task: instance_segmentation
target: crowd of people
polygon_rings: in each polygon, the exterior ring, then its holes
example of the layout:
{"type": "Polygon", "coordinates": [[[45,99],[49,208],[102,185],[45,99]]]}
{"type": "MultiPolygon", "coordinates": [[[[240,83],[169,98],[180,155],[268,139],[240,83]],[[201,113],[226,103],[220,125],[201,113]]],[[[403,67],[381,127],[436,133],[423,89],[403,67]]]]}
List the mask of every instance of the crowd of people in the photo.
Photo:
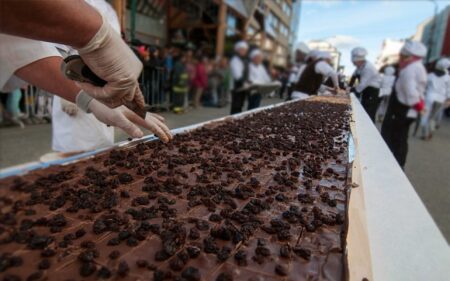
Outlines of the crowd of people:
{"type": "Polygon", "coordinates": [[[136,40],[127,45],[121,36],[117,17],[111,6],[105,1],[86,0],[87,6],[83,6],[84,2],[70,3],[57,3],[47,0],[26,7],[35,10],[40,20],[49,9],[57,7],[62,10],[76,9],[89,20],[78,18],[65,19],[55,15],[51,16],[69,31],[76,22],[81,30],[77,40],[67,37],[67,33],[49,32],[31,17],[25,18],[40,31],[36,33],[27,26],[20,26],[21,14],[21,4],[13,1],[5,5],[5,23],[2,27],[0,50],[1,91],[7,93],[0,104],[0,115],[15,124],[21,125],[22,114],[20,107],[22,92],[27,83],[54,95],[52,111],[53,139],[53,149],[59,153],[70,154],[112,145],[114,141],[113,129],[103,124],[111,125],[122,129],[132,137],[142,137],[141,126],[157,134],[164,141],[169,141],[172,136],[160,115],[149,113],[142,119],[129,106],[130,101],[142,109],[145,104],[155,107],[167,107],[177,113],[185,112],[188,108],[197,109],[202,106],[223,107],[230,103],[230,114],[241,113],[246,101],[248,110],[259,108],[263,95],[262,86],[270,85],[273,90],[270,96],[277,92],[280,98],[299,100],[315,95],[327,94],[338,95],[354,92],[373,122],[382,121],[381,133],[402,168],[406,160],[409,127],[415,120],[424,140],[430,139],[439,122],[450,96],[449,59],[443,58],[438,61],[428,75],[422,61],[427,52],[426,48],[421,42],[407,41],[401,51],[399,64],[385,66],[379,71],[367,58],[367,50],[360,46],[352,50],[351,58],[356,69],[348,84],[346,77],[333,66],[331,53],[323,51],[310,50],[306,44],[300,43],[295,50],[294,63],[285,69],[276,69],[269,66],[263,52],[256,46],[251,46],[245,41],[236,42],[232,58],[211,56],[201,49],[185,48],[170,46],[163,48],[147,46],[136,40]],[[86,83],[75,83],[62,75],[60,68],[63,58],[74,53],[79,54],[89,67],[107,83],[103,88],[86,83]],[[50,43],[33,39],[57,42],[50,43]]]}

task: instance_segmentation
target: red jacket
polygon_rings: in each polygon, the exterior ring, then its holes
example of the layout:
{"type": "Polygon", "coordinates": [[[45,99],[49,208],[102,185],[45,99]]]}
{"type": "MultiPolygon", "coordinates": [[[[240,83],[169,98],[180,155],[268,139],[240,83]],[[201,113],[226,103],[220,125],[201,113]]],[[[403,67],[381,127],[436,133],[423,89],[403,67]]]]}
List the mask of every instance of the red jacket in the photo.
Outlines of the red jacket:
{"type": "Polygon", "coordinates": [[[206,72],[206,68],[204,64],[202,63],[198,63],[195,67],[195,74],[194,78],[192,82],[194,87],[197,88],[205,89],[207,87],[208,83],[208,77],[206,72]]]}

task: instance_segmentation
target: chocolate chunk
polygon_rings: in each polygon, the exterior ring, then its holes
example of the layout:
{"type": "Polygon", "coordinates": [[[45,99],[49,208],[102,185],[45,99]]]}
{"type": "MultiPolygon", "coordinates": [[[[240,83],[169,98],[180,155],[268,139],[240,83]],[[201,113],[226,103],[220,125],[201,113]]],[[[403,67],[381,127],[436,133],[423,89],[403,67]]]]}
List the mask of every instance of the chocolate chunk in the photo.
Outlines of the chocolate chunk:
{"type": "Polygon", "coordinates": [[[42,259],[39,263],[38,265],[38,269],[45,270],[49,268],[50,268],[51,264],[49,259],[42,259]]]}
{"type": "Polygon", "coordinates": [[[37,271],[33,273],[28,276],[26,280],[29,281],[33,281],[41,279],[43,275],[43,272],[41,271],[37,271]]]}
{"type": "Polygon", "coordinates": [[[296,255],[305,259],[305,260],[309,260],[311,256],[311,251],[307,249],[299,247],[295,247],[293,250],[296,255]]]}
{"type": "Polygon", "coordinates": [[[200,273],[198,269],[190,266],[191,267],[188,267],[184,270],[183,271],[181,275],[184,278],[189,281],[198,281],[202,278],[201,277],[200,273]]]}
{"type": "Polygon", "coordinates": [[[185,262],[181,259],[179,257],[175,257],[169,261],[169,265],[172,270],[177,271],[181,271],[183,268],[185,264],[185,262]]]}
{"type": "Polygon", "coordinates": [[[51,257],[55,255],[56,253],[56,251],[52,249],[48,248],[44,249],[41,253],[41,256],[44,257],[51,257]]]}
{"type": "Polygon", "coordinates": [[[21,278],[19,276],[11,274],[7,274],[3,277],[2,281],[21,281],[21,278]]]}
{"type": "Polygon", "coordinates": [[[198,239],[200,236],[200,234],[198,230],[194,228],[191,228],[189,234],[189,239],[194,240],[198,239]]]}
{"type": "Polygon", "coordinates": [[[145,268],[148,267],[149,264],[148,261],[141,259],[140,259],[136,261],[136,265],[141,268],[145,268]]]}
{"type": "Polygon", "coordinates": [[[127,273],[131,270],[130,269],[126,261],[121,261],[119,264],[117,271],[117,274],[121,277],[125,277],[125,276],[129,274],[127,273]]]}
{"type": "Polygon", "coordinates": [[[104,266],[102,266],[97,273],[97,277],[101,279],[109,279],[112,275],[112,274],[111,270],[104,266]]]}
{"type": "Polygon", "coordinates": [[[281,276],[284,276],[288,275],[287,269],[284,267],[286,266],[280,265],[279,264],[275,266],[275,273],[281,276]]]}
{"type": "Polygon", "coordinates": [[[188,254],[190,258],[196,258],[200,255],[201,251],[198,247],[192,246],[190,246],[186,248],[188,254]]]}
{"type": "Polygon", "coordinates": [[[287,244],[285,244],[280,247],[280,256],[286,258],[290,258],[291,256],[290,251],[291,253],[290,246],[287,244]]]}
{"type": "Polygon", "coordinates": [[[133,177],[130,174],[126,173],[122,173],[118,175],[118,178],[121,184],[125,184],[130,182],[133,181],[133,177]]]}
{"type": "Polygon", "coordinates": [[[235,253],[234,258],[240,267],[241,266],[246,266],[247,264],[247,255],[245,251],[241,250],[240,250],[235,253]]]}
{"type": "Polygon", "coordinates": [[[42,235],[36,235],[32,237],[28,244],[28,247],[32,249],[43,249],[49,245],[54,239],[51,237],[42,235]]]}
{"type": "Polygon", "coordinates": [[[223,262],[225,261],[230,257],[231,253],[231,248],[224,246],[217,254],[217,258],[219,262],[223,262]]]}
{"type": "Polygon", "coordinates": [[[79,272],[82,277],[87,277],[91,275],[96,271],[96,267],[94,263],[90,262],[86,263],[82,263],[81,268],[80,266],[79,272]]]}
{"type": "Polygon", "coordinates": [[[270,250],[267,248],[262,246],[258,246],[255,250],[255,254],[258,255],[266,257],[270,256],[270,250]]]}

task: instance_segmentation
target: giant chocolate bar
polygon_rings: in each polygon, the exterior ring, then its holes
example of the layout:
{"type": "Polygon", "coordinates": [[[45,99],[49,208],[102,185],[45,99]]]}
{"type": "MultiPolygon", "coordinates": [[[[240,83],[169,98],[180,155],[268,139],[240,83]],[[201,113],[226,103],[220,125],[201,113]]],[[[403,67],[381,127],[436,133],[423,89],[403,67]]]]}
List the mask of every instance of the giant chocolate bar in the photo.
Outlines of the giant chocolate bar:
{"type": "Polygon", "coordinates": [[[230,280],[346,280],[345,245],[348,180],[347,137],[349,130],[349,105],[316,101],[300,101],[261,111],[241,119],[213,123],[190,132],[177,135],[170,144],[154,141],[108,151],[89,159],[65,166],[56,166],[0,181],[0,280],[184,280],[188,281],[207,280],[225,281],[230,280]]]}

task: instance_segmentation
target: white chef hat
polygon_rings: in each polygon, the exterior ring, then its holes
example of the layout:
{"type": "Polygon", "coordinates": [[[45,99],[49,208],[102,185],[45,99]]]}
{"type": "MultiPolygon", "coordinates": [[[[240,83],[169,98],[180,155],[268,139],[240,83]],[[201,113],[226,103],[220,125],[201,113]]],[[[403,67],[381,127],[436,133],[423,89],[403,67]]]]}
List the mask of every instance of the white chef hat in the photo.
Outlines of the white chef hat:
{"type": "Polygon", "coordinates": [[[413,55],[419,57],[425,57],[427,53],[427,49],[425,45],[419,41],[407,40],[402,48],[400,52],[401,54],[407,56],[411,56],[413,55]]]}
{"type": "Polygon", "coordinates": [[[303,42],[299,42],[297,45],[296,50],[297,50],[304,54],[308,54],[310,51],[309,47],[303,42]]]}
{"type": "Polygon", "coordinates": [[[332,59],[332,57],[330,53],[331,52],[323,51],[319,51],[318,55],[317,56],[318,59],[332,59]]]}
{"type": "Polygon", "coordinates": [[[351,58],[353,62],[359,61],[363,61],[366,59],[367,53],[368,53],[366,49],[362,47],[355,47],[351,52],[351,58]]]}
{"type": "Polygon", "coordinates": [[[249,47],[247,42],[245,41],[238,41],[234,46],[234,50],[237,51],[239,49],[248,49],[249,47]]]}
{"type": "Polygon", "coordinates": [[[250,52],[250,55],[249,55],[251,59],[252,59],[257,56],[260,55],[262,55],[262,53],[260,49],[256,48],[254,49],[250,52]]]}
{"type": "Polygon", "coordinates": [[[441,58],[441,60],[440,58],[436,64],[436,69],[444,71],[449,69],[447,68],[450,68],[450,59],[445,58],[441,58]]]}
{"type": "Polygon", "coordinates": [[[308,54],[306,58],[308,61],[308,59],[312,59],[314,60],[318,59],[318,58],[320,51],[318,50],[311,50],[308,54]]]}
{"type": "Polygon", "coordinates": [[[384,70],[384,74],[387,75],[389,75],[390,76],[395,74],[395,68],[391,66],[387,66],[384,70]]]}

